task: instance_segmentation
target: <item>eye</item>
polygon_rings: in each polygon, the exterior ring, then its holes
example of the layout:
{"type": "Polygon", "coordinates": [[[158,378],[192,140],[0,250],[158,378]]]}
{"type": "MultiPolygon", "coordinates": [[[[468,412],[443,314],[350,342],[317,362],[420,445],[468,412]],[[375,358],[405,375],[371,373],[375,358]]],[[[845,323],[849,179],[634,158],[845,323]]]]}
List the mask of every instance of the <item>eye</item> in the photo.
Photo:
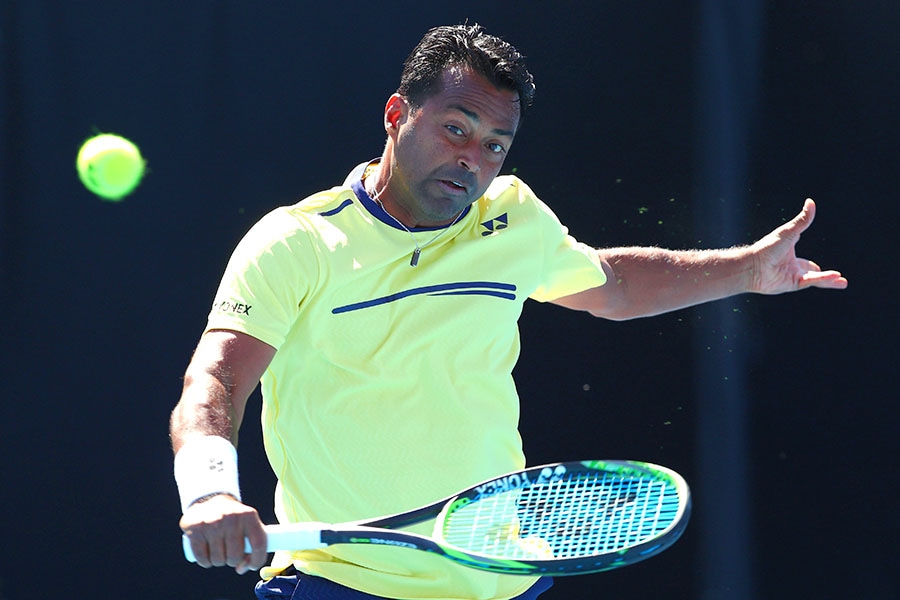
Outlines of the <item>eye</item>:
{"type": "Polygon", "coordinates": [[[449,124],[445,126],[447,130],[451,132],[453,135],[461,137],[465,135],[464,131],[459,127],[455,125],[449,124]]]}
{"type": "Polygon", "coordinates": [[[500,144],[495,142],[486,144],[489,151],[495,154],[501,154],[506,152],[506,148],[500,144]]]}

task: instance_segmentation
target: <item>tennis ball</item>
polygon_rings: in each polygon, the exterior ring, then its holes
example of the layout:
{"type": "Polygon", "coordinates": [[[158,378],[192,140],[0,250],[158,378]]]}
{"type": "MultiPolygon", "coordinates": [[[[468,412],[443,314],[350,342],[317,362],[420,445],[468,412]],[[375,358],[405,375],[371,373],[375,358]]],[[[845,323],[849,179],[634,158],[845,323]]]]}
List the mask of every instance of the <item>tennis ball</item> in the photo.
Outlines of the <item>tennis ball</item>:
{"type": "Polygon", "coordinates": [[[131,141],[114,134],[100,134],[85,141],[78,153],[76,164],[79,178],[88,190],[106,200],[119,201],[132,192],[141,181],[145,168],[145,162],[138,149],[131,141]]]}

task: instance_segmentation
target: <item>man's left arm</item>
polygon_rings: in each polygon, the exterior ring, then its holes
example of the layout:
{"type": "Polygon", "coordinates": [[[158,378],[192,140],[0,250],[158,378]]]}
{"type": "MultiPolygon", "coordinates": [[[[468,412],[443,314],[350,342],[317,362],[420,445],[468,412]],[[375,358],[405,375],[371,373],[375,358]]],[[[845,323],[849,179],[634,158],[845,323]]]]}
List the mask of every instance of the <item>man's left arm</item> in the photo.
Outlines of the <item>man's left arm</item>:
{"type": "Polygon", "coordinates": [[[556,304],[573,309],[586,311],[595,316],[616,320],[623,320],[663,313],[743,293],[778,294],[814,287],[844,290],[849,284],[839,271],[821,269],[814,261],[797,257],[795,249],[801,235],[811,224],[815,215],[815,203],[809,198],[797,216],[751,245],[726,249],[677,251],[648,247],[609,248],[596,250],[609,280],[605,285],[554,300],[556,304]]]}

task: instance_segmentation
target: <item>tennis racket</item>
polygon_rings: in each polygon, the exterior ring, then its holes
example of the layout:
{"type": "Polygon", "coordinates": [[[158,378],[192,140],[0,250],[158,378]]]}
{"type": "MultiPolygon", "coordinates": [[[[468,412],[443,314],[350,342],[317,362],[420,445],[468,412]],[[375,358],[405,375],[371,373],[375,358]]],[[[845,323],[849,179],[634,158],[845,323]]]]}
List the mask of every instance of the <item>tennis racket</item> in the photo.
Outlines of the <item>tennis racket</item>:
{"type": "MultiPolygon", "coordinates": [[[[549,464],[514,472],[487,481],[431,505],[392,516],[346,524],[304,523],[266,526],[268,551],[314,549],[336,544],[372,544],[432,552],[469,567],[503,574],[559,576],[592,573],[614,569],[649,558],[674,544],[686,527],[690,511],[690,492],[683,478],[672,470],[652,464],[632,461],[584,461],[549,464]],[[436,520],[431,537],[395,530],[431,519],[436,520]]],[[[189,540],[184,536],[184,552],[188,560],[194,561],[189,540]]]]}

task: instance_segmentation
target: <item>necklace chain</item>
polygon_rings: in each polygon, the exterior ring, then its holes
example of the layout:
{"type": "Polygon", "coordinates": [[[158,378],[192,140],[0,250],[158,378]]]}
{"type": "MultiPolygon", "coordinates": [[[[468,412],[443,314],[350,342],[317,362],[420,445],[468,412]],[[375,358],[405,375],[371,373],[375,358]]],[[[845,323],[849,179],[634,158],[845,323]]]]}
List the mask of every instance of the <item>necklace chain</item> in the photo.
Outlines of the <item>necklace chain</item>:
{"type": "Polygon", "coordinates": [[[457,223],[465,211],[460,211],[451,223],[441,230],[425,244],[420,245],[412,231],[407,227],[398,219],[388,212],[380,199],[376,197],[375,200],[384,212],[404,230],[409,234],[415,246],[410,262],[410,267],[416,267],[418,263],[422,250],[430,245],[440,237],[451,227],[457,223]]]}

